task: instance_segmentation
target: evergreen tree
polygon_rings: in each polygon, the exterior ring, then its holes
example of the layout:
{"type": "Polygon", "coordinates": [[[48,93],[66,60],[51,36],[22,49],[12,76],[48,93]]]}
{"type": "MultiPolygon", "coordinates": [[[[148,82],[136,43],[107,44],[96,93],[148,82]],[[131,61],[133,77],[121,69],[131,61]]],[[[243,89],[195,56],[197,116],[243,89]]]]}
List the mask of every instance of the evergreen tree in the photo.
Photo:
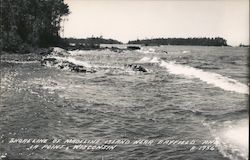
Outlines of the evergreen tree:
{"type": "Polygon", "coordinates": [[[7,50],[17,50],[21,45],[25,44],[29,45],[34,46],[44,47],[56,44],[61,40],[59,34],[60,29],[60,25],[63,16],[68,15],[69,13],[68,5],[65,4],[63,0],[1,0],[0,8],[1,10],[1,45],[2,49],[7,50]]]}

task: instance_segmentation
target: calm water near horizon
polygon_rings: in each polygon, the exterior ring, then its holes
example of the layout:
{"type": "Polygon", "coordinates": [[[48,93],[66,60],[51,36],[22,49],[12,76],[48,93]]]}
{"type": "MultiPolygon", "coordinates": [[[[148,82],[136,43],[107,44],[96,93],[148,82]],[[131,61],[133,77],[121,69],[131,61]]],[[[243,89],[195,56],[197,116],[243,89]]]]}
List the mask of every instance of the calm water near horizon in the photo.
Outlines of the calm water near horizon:
{"type": "MultiPolygon", "coordinates": [[[[78,73],[52,66],[44,66],[36,59],[21,61],[15,61],[19,56],[9,55],[1,60],[0,68],[1,72],[0,134],[0,155],[4,159],[103,159],[132,159],[199,160],[248,160],[248,133],[249,111],[248,107],[249,85],[249,48],[233,47],[176,46],[163,46],[155,47],[149,46],[137,51],[131,51],[125,50],[119,53],[108,50],[100,50],[84,51],[80,50],[67,52],[56,48],[50,57],[62,58],[76,64],[95,69],[97,73],[78,73]],[[56,139],[62,139],[61,145],[66,139],[101,140],[100,145],[115,146],[113,150],[89,149],[73,149],[75,144],[68,144],[61,149],[27,149],[32,145],[28,143],[10,143],[11,138],[56,139]],[[129,64],[136,64],[148,69],[147,73],[137,72],[125,66],[129,64]],[[108,144],[108,140],[126,140],[129,144],[108,144]],[[132,144],[137,140],[151,140],[152,144],[132,144]],[[188,144],[166,144],[169,140],[184,141],[188,144]],[[207,140],[213,142],[212,144],[201,144],[207,140]],[[167,142],[161,145],[159,141],[167,142]],[[204,145],[208,148],[200,148],[204,145]],[[194,145],[191,141],[195,141],[194,145]]],[[[39,147],[44,145],[39,143],[39,147]]]]}

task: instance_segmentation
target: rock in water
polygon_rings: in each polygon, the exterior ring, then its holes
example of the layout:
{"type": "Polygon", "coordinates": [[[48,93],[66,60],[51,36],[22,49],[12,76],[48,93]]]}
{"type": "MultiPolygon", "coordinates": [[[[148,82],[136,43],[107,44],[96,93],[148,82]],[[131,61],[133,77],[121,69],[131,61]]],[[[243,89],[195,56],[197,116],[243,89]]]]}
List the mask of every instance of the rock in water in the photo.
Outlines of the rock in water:
{"type": "Polygon", "coordinates": [[[141,65],[133,64],[129,64],[125,66],[128,67],[132,69],[134,71],[147,72],[148,72],[146,68],[142,67],[141,65]]]}
{"type": "Polygon", "coordinates": [[[127,49],[130,50],[139,50],[142,49],[138,46],[127,46],[127,49]]]}
{"type": "Polygon", "coordinates": [[[41,64],[42,66],[51,65],[52,66],[57,64],[60,62],[55,58],[50,57],[48,58],[44,58],[41,60],[41,64]]]}
{"type": "Polygon", "coordinates": [[[109,49],[109,50],[114,52],[121,53],[122,53],[124,49],[123,49],[116,47],[112,47],[110,48],[109,49]]]}
{"type": "Polygon", "coordinates": [[[54,66],[59,68],[60,69],[67,69],[71,71],[79,72],[84,73],[94,73],[97,71],[93,68],[91,68],[80,65],[75,64],[71,62],[64,60],[51,57],[46,57],[48,58],[43,58],[41,61],[41,65],[46,66],[54,66]]]}

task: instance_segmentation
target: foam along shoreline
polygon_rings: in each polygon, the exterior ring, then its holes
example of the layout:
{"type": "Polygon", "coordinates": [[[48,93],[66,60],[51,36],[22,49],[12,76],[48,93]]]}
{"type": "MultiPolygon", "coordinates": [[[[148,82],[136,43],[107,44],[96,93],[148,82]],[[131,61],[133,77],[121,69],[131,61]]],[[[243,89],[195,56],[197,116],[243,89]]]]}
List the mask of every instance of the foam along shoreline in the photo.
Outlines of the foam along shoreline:
{"type": "MultiPolygon", "coordinates": [[[[63,49],[56,47],[52,50],[51,54],[42,58],[41,63],[42,66],[55,67],[59,68],[60,69],[70,70],[70,71],[86,73],[93,73],[97,72],[99,68],[102,68],[103,70],[103,67],[98,67],[94,65],[89,64],[88,62],[75,59],[73,55],[74,55],[74,52],[72,51],[69,52],[63,49]]],[[[126,64],[122,67],[119,69],[123,68],[124,70],[129,69],[130,69],[135,72],[141,72],[145,73],[150,71],[149,70],[142,66],[138,64],[132,64],[126,64]]]]}
{"type": "Polygon", "coordinates": [[[56,47],[52,50],[51,54],[42,58],[41,63],[42,66],[54,66],[61,69],[66,69],[71,71],[89,73],[95,73],[96,71],[91,65],[86,62],[80,61],[75,59],[71,57],[69,57],[70,53],[65,50],[61,48],[56,47]]]}

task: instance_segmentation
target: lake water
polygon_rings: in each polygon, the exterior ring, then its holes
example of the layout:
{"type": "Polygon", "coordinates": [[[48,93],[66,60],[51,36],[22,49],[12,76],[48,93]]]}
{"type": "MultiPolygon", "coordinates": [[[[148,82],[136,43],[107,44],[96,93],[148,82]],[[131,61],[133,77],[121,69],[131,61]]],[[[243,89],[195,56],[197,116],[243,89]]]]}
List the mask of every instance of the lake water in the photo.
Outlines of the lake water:
{"type": "Polygon", "coordinates": [[[241,160],[248,159],[248,133],[249,111],[248,107],[249,85],[248,65],[249,48],[217,47],[182,46],[161,46],[157,47],[145,47],[137,51],[131,51],[125,50],[119,53],[110,50],[76,51],[67,52],[56,48],[50,57],[61,58],[76,64],[95,69],[97,73],[79,73],[53,66],[42,66],[40,62],[33,54],[27,55],[14,55],[2,56],[1,65],[0,141],[0,156],[4,159],[103,159],[151,159],[157,159],[174,160],[178,159],[201,160],[229,160],[241,160]],[[13,139],[49,139],[46,144],[35,142],[14,142],[13,139]],[[147,69],[147,73],[131,70],[126,64],[137,64],[147,69]],[[66,143],[68,139],[100,141],[96,144],[84,142],[66,143]],[[66,145],[59,149],[52,149],[45,145],[66,145]],[[52,143],[52,139],[61,139],[60,143],[52,143]],[[105,148],[93,150],[93,146],[100,146],[105,148]],[[106,149],[104,145],[114,147],[113,149],[106,149]],[[39,145],[38,148],[30,148],[32,145],[39,145]],[[73,148],[81,144],[83,148],[73,148]],[[206,145],[205,140],[212,143],[206,145]],[[140,143],[136,140],[145,140],[140,143]],[[85,145],[92,146],[87,149],[85,145]]]}

